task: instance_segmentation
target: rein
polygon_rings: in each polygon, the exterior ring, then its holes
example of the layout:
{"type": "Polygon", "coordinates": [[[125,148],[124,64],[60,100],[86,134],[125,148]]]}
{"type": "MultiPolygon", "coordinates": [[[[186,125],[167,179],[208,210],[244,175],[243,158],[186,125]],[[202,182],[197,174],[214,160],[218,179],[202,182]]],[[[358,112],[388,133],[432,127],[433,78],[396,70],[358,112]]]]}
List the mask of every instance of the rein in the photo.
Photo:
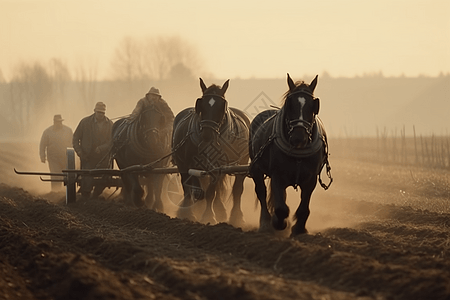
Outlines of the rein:
{"type": "Polygon", "coordinates": [[[220,128],[223,122],[223,118],[222,121],[220,123],[212,120],[202,120],[199,122],[200,126],[200,131],[204,130],[202,129],[205,128],[209,128],[211,129],[219,135],[220,135],[220,128]]]}

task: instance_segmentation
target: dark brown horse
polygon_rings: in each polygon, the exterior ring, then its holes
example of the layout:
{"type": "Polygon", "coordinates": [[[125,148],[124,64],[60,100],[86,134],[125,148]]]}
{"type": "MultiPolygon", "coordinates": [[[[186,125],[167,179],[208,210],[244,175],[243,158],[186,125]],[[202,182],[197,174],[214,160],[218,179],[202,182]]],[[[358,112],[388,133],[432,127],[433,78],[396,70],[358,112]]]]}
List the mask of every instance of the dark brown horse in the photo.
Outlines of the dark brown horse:
{"type": "Polygon", "coordinates": [[[288,74],[287,80],[289,88],[284,97],[284,104],[280,110],[271,110],[263,111],[255,117],[250,126],[250,133],[249,148],[251,161],[250,168],[250,174],[255,184],[255,190],[261,206],[260,225],[260,231],[268,230],[271,222],[275,229],[282,230],[287,227],[286,219],[289,215],[289,208],[286,204],[286,188],[290,186],[301,189],[301,203],[295,213],[296,224],[292,228],[291,236],[307,232],[305,225],[310,213],[309,207],[311,196],[316,186],[318,177],[323,187],[328,188],[320,180],[320,173],[323,167],[327,164],[327,171],[330,177],[328,160],[327,137],[322,123],[318,117],[319,109],[319,99],[314,97],[314,91],[317,84],[317,75],[309,85],[303,82],[294,83],[288,74]],[[270,190],[269,201],[267,202],[267,190],[264,180],[266,176],[270,177],[270,190]]]}
{"type": "MultiPolygon", "coordinates": [[[[223,202],[226,190],[225,181],[225,175],[216,173],[214,169],[223,166],[247,164],[249,158],[248,154],[249,118],[240,110],[228,107],[228,103],[224,96],[229,84],[227,80],[222,87],[213,84],[208,88],[200,78],[200,84],[203,95],[196,102],[195,107],[188,108],[182,111],[175,117],[172,148],[174,161],[180,173],[183,186],[184,196],[177,214],[180,218],[196,219],[191,210],[191,206],[195,201],[206,198],[206,208],[201,219],[202,223],[213,223],[227,221],[227,214],[223,202]],[[189,169],[197,169],[212,171],[208,177],[200,179],[188,174],[189,169]]],[[[241,207],[241,196],[243,192],[243,184],[246,174],[236,174],[232,190],[233,204],[230,215],[229,222],[236,226],[241,226],[244,222],[241,207]]]]}
{"type": "MultiPolygon", "coordinates": [[[[134,122],[127,122],[127,119],[121,119],[114,123],[112,131],[114,145],[113,149],[114,157],[119,168],[122,169],[136,165],[145,165],[157,161],[152,167],[167,167],[170,158],[159,159],[170,154],[170,146],[171,132],[163,129],[167,128],[165,116],[155,105],[151,105],[144,110],[134,122]]],[[[163,204],[161,198],[161,193],[165,174],[152,174],[140,175],[128,172],[122,175],[123,187],[122,194],[127,202],[132,203],[139,207],[144,205],[157,211],[163,212],[163,204]],[[146,187],[145,194],[141,184],[146,187]],[[145,200],[142,198],[146,194],[145,200]]]]}

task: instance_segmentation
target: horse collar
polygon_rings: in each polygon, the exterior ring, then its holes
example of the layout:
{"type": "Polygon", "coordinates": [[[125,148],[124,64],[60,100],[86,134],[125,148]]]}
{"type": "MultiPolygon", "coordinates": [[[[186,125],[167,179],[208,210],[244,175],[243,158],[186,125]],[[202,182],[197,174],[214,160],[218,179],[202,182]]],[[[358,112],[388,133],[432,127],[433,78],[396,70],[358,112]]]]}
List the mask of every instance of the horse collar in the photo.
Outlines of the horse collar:
{"type": "Polygon", "coordinates": [[[280,110],[275,116],[273,127],[273,134],[277,137],[274,139],[276,146],[280,149],[286,154],[293,157],[301,158],[310,156],[317,152],[321,149],[323,145],[322,138],[322,133],[319,124],[316,120],[318,116],[315,116],[315,120],[312,122],[311,133],[311,141],[306,147],[299,149],[293,148],[287,139],[282,135],[283,129],[284,116],[280,110]]]}

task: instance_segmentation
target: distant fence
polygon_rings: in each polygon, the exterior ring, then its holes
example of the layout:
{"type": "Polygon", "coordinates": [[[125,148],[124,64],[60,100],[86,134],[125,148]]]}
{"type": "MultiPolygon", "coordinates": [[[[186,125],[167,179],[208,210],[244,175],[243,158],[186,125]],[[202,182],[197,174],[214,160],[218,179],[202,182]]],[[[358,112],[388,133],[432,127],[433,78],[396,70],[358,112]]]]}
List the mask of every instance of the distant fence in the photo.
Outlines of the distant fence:
{"type": "Polygon", "coordinates": [[[404,165],[411,165],[429,168],[446,169],[450,169],[450,136],[439,136],[432,134],[428,136],[416,136],[415,129],[413,137],[406,137],[404,127],[399,133],[395,132],[389,132],[385,129],[377,132],[377,137],[363,138],[339,138],[330,140],[330,152],[331,156],[342,157],[348,157],[376,162],[404,165]]]}

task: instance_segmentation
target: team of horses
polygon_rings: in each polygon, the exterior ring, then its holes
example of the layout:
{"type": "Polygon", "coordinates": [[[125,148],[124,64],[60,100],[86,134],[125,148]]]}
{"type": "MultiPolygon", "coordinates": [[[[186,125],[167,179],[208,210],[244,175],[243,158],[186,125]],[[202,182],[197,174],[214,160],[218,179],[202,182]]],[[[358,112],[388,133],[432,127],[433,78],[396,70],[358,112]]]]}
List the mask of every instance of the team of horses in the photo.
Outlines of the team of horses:
{"type": "MultiPolygon", "coordinates": [[[[291,229],[291,236],[307,233],[305,225],[310,213],[309,206],[311,195],[319,181],[324,188],[328,187],[321,182],[320,173],[325,165],[329,173],[327,136],[323,124],[318,116],[320,105],[319,99],[314,97],[314,91],[317,84],[317,75],[309,85],[302,81],[294,82],[288,73],[287,77],[288,89],[284,96],[281,108],[262,111],[251,121],[243,111],[229,106],[225,94],[229,86],[229,79],[221,86],[213,84],[208,87],[200,77],[201,97],[195,101],[195,106],[187,108],[178,113],[174,119],[172,135],[160,134],[165,125],[164,115],[154,105],[143,111],[137,121],[130,124],[125,118],[115,122],[113,129],[113,139],[118,146],[114,155],[118,167],[122,169],[135,165],[150,164],[154,167],[167,167],[171,160],[178,167],[184,196],[178,206],[177,216],[184,219],[197,220],[192,210],[193,204],[200,200],[205,200],[206,205],[199,222],[206,223],[228,222],[237,227],[245,225],[241,205],[245,177],[251,177],[255,185],[255,191],[261,207],[260,220],[260,231],[281,230],[286,228],[289,215],[289,208],[286,203],[286,189],[290,186],[301,189],[301,201],[294,215],[296,222],[291,229]],[[234,180],[231,193],[233,203],[229,217],[224,204],[227,188],[226,174],[217,171],[223,166],[248,165],[248,171],[233,174],[234,180]],[[208,171],[208,176],[195,176],[189,173],[192,168],[208,171]],[[268,193],[266,183],[271,187],[268,193]]],[[[145,205],[163,213],[162,189],[165,176],[151,173],[141,176],[134,173],[122,175],[124,198],[138,207],[145,205]]]]}

